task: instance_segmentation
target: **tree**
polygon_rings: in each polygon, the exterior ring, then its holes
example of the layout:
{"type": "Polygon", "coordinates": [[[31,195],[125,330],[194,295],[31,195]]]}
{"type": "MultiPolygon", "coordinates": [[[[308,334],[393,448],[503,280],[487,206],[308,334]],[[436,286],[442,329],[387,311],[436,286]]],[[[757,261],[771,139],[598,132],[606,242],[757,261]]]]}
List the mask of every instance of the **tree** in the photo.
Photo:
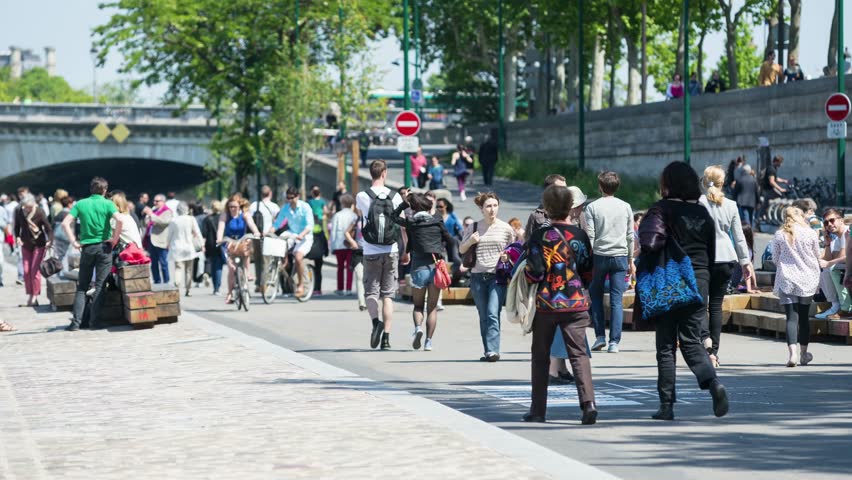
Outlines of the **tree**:
{"type": "Polygon", "coordinates": [[[128,80],[120,80],[103,84],[98,87],[98,99],[99,103],[115,105],[128,105],[141,103],[142,101],[139,91],[139,85],[135,82],[128,80]]]}
{"type": "Polygon", "coordinates": [[[19,79],[11,79],[9,67],[5,67],[0,70],[0,101],[9,102],[17,100],[23,102],[70,103],[92,103],[92,97],[83,91],[74,89],[70,86],[64,78],[56,76],[51,77],[44,68],[34,68],[26,70],[19,79]]]}
{"type": "Polygon", "coordinates": [[[735,73],[741,86],[753,86],[757,85],[760,67],[762,60],[760,50],[754,42],[749,24],[741,23],[736,31],[737,41],[735,49],[737,55],[734,62],[728,62],[729,58],[724,55],[720,58],[716,67],[719,71],[721,77],[726,84],[731,85],[731,80],[729,76],[731,71],[731,64],[736,65],[735,73]]]}
{"type": "Polygon", "coordinates": [[[789,54],[798,59],[798,54],[800,30],[801,24],[802,4],[802,0],[788,0],[791,8],[791,18],[789,38],[789,54]]]}
{"type": "MultiPolygon", "coordinates": [[[[327,63],[334,51],[338,28],[337,5],[326,2],[302,2],[298,30],[294,22],[294,0],[186,0],[179,1],[118,0],[100,7],[119,10],[107,23],[94,29],[100,64],[112,50],[121,50],[125,60],[121,70],[139,76],[144,84],[153,85],[163,82],[168,85],[165,101],[184,106],[198,100],[211,110],[220,104],[236,104],[221,138],[212,147],[227,155],[241,191],[248,191],[247,177],[254,171],[255,157],[266,161],[274,156],[256,150],[267,143],[258,141],[257,132],[262,129],[268,110],[275,107],[277,92],[269,88],[272,78],[292,61],[289,56],[295,44],[305,44],[310,52],[306,57],[314,64],[327,63]]],[[[394,21],[392,0],[361,0],[355,5],[345,5],[351,16],[370,19],[362,30],[356,32],[345,30],[343,44],[363,47],[367,39],[386,34],[394,21]]]]}
{"type": "Polygon", "coordinates": [[[727,77],[729,88],[734,89],[739,88],[740,85],[737,46],[742,43],[742,38],[738,38],[739,27],[741,22],[746,15],[759,18],[765,18],[759,15],[761,11],[767,9],[770,5],[772,1],[764,0],[744,0],[742,5],[739,9],[735,10],[733,0],[718,0],[720,6],[722,10],[723,16],[725,23],[726,45],[726,54],[728,61],[724,62],[727,66],[727,77]]]}
{"type": "Polygon", "coordinates": [[[837,59],[838,55],[838,21],[839,13],[837,8],[837,4],[835,1],[835,7],[831,25],[829,43],[827,57],[827,66],[829,75],[837,74],[838,68],[837,59]]]}

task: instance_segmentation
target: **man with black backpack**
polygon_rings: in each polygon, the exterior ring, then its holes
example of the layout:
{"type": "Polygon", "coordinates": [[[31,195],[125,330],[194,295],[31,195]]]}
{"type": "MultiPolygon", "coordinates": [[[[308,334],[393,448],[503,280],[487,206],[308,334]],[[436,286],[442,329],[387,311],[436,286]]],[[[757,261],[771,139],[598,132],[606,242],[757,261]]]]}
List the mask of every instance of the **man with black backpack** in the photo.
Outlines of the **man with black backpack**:
{"type": "MultiPolygon", "coordinates": [[[[263,185],[261,189],[261,201],[256,201],[250,204],[249,211],[259,231],[264,235],[274,231],[272,227],[273,223],[281,208],[273,200],[273,193],[271,188],[267,185],[263,185]]],[[[258,239],[254,241],[253,256],[253,262],[255,266],[255,279],[256,291],[260,292],[260,287],[262,283],[265,270],[265,264],[262,252],[262,239],[258,239]]]]}
{"type": "MultiPolygon", "coordinates": [[[[356,198],[357,208],[361,217],[364,272],[364,284],[367,309],[373,324],[370,345],[375,349],[381,341],[381,350],[390,349],[389,337],[393,311],[393,300],[398,288],[398,272],[399,248],[396,242],[403,236],[403,229],[392,220],[394,210],[402,203],[402,198],[385,186],[387,167],[385,161],[377,160],[370,164],[372,187],[358,194],[356,198]],[[382,312],[380,321],[379,316],[380,303],[382,312]]],[[[402,263],[408,263],[404,255],[402,263]]]]}

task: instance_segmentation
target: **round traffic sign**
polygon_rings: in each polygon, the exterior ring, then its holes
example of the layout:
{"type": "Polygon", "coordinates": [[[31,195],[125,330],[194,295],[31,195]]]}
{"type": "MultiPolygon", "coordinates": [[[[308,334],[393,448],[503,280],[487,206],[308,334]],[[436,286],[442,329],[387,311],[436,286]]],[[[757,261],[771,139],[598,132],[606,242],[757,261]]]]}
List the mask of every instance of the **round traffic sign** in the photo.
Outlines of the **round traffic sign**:
{"type": "Polygon", "coordinates": [[[832,121],[839,122],[845,120],[850,113],[850,109],[852,109],[852,104],[850,101],[849,97],[842,93],[834,93],[827,99],[825,106],[825,111],[828,118],[832,121]]]}
{"type": "Polygon", "coordinates": [[[394,125],[398,133],[403,136],[414,136],[420,131],[421,125],[420,117],[413,111],[405,110],[398,114],[394,121],[394,125]]]}

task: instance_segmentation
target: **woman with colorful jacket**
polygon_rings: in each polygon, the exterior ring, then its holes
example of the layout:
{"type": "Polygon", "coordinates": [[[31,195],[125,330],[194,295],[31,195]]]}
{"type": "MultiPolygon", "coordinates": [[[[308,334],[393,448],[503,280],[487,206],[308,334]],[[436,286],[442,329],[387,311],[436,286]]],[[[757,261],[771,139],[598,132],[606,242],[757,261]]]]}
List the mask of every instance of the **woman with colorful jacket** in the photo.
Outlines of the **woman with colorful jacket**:
{"type": "Polygon", "coordinates": [[[533,232],[527,244],[527,261],[525,273],[528,282],[538,284],[538,292],[536,296],[536,311],[532,326],[532,397],[530,410],[522,419],[527,422],[545,422],[551,346],[558,327],[562,330],[576,384],[582,412],[581,423],[585,425],[595,424],[597,416],[589,355],[586,346],[585,330],[590,326],[589,310],[590,303],[583,289],[591,283],[593,262],[592,249],[588,236],[582,229],[571,224],[570,217],[573,202],[571,191],[565,186],[552,185],[543,192],[543,205],[551,224],[533,232]]]}

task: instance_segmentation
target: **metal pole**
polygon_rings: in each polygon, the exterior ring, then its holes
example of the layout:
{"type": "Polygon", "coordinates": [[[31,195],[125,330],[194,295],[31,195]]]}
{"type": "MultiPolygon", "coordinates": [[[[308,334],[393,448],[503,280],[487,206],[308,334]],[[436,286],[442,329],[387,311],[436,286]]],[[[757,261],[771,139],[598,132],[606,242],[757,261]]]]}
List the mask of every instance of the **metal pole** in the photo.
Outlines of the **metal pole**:
{"type": "Polygon", "coordinates": [[[498,0],[498,28],[499,32],[498,51],[498,145],[498,150],[502,153],[506,151],[505,118],[505,80],[504,76],[505,48],[503,17],[503,0],[498,0]]]}
{"type": "MultiPolygon", "coordinates": [[[[341,47],[340,58],[340,65],[341,111],[341,117],[339,123],[339,133],[340,141],[345,147],[346,143],[346,123],[347,115],[345,99],[345,84],[346,86],[345,71],[347,58],[345,57],[343,49],[341,47]]],[[[338,8],[340,44],[343,48],[345,44],[343,40],[344,26],[344,17],[343,0],[340,1],[338,8]]],[[[344,182],[348,183],[349,178],[349,174],[346,168],[346,161],[347,151],[343,150],[343,172],[344,182]]]]}
{"type": "MultiPolygon", "coordinates": [[[[419,0],[413,0],[414,4],[414,31],[415,53],[415,78],[419,82],[421,78],[421,50],[420,52],[421,47],[419,27],[420,22],[419,9],[419,0]]],[[[424,95],[424,90],[421,85],[421,100],[415,108],[422,121],[422,106],[425,100],[424,95]]]]}
{"type": "MultiPolygon", "coordinates": [[[[684,162],[690,163],[691,146],[690,143],[690,96],[688,88],[684,88],[683,116],[684,152],[684,162]]],[[[684,69],[682,79],[685,85],[688,85],[689,73],[689,0],[683,0],[683,10],[682,19],[684,31],[684,69]]]]}
{"type": "Polygon", "coordinates": [[[261,199],[261,142],[260,137],[263,131],[257,133],[257,126],[255,127],[256,135],[256,146],[257,150],[256,155],[256,190],[258,206],[259,207],[261,199]]]}
{"type": "MultiPolygon", "coordinates": [[[[303,179],[305,166],[305,157],[301,153],[303,127],[299,121],[295,119],[299,127],[299,133],[296,137],[295,150],[298,160],[296,163],[295,173],[293,181],[295,187],[300,189],[304,183],[303,179]]],[[[299,50],[300,28],[299,24],[300,18],[300,0],[295,0],[294,19],[294,32],[295,30],[293,53],[295,56],[295,65],[299,76],[301,76],[301,56],[299,50]]],[[[296,86],[297,90],[301,85],[301,77],[296,86]]],[[[301,98],[298,94],[296,98],[301,98]]]]}
{"type": "MultiPolygon", "coordinates": [[[[784,7],[784,0],[778,0],[778,16],[779,20],[778,27],[778,36],[777,40],[778,56],[778,62],[782,72],[784,68],[784,7]]],[[[783,76],[778,76],[778,83],[782,83],[783,76]]]]}
{"type": "Polygon", "coordinates": [[[579,121],[578,137],[579,152],[578,165],[581,170],[585,168],[585,68],[584,43],[584,0],[578,0],[579,4],[578,13],[579,11],[579,27],[578,31],[579,39],[579,60],[578,64],[579,70],[579,103],[578,101],[579,121]]]}
{"type": "MultiPolygon", "coordinates": [[[[836,0],[836,7],[838,18],[837,60],[838,70],[838,93],[845,93],[845,68],[846,70],[844,51],[844,0],[836,0]]],[[[846,138],[839,138],[837,145],[837,158],[836,201],[839,206],[846,206],[846,194],[845,183],[846,179],[845,166],[846,142],[846,138]]]]}
{"type": "MultiPolygon", "coordinates": [[[[217,183],[217,200],[223,200],[223,184],[221,166],[221,153],[217,155],[216,161],[217,183]]],[[[221,126],[220,113],[221,99],[218,98],[214,115],[215,115],[217,131],[217,138],[221,136],[221,126]]]]}
{"type": "Polygon", "coordinates": [[[641,68],[641,103],[644,104],[646,103],[647,78],[648,74],[647,69],[647,0],[643,0],[641,8],[642,19],[641,26],[641,47],[642,51],[641,68]]]}
{"type": "MultiPolygon", "coordinates": [[[[409,40],[408,7],[408,0],[403,0],[403,34],[404,78],[404,110],[408,110],[410,107],[409,73],[408,68],[409,60],[408,56],[409,52],[409,40]]],[[[404,177],[404,184],[406,188],[411,187],[411,165],[407,153],[403,153],[404,177]]]]}

